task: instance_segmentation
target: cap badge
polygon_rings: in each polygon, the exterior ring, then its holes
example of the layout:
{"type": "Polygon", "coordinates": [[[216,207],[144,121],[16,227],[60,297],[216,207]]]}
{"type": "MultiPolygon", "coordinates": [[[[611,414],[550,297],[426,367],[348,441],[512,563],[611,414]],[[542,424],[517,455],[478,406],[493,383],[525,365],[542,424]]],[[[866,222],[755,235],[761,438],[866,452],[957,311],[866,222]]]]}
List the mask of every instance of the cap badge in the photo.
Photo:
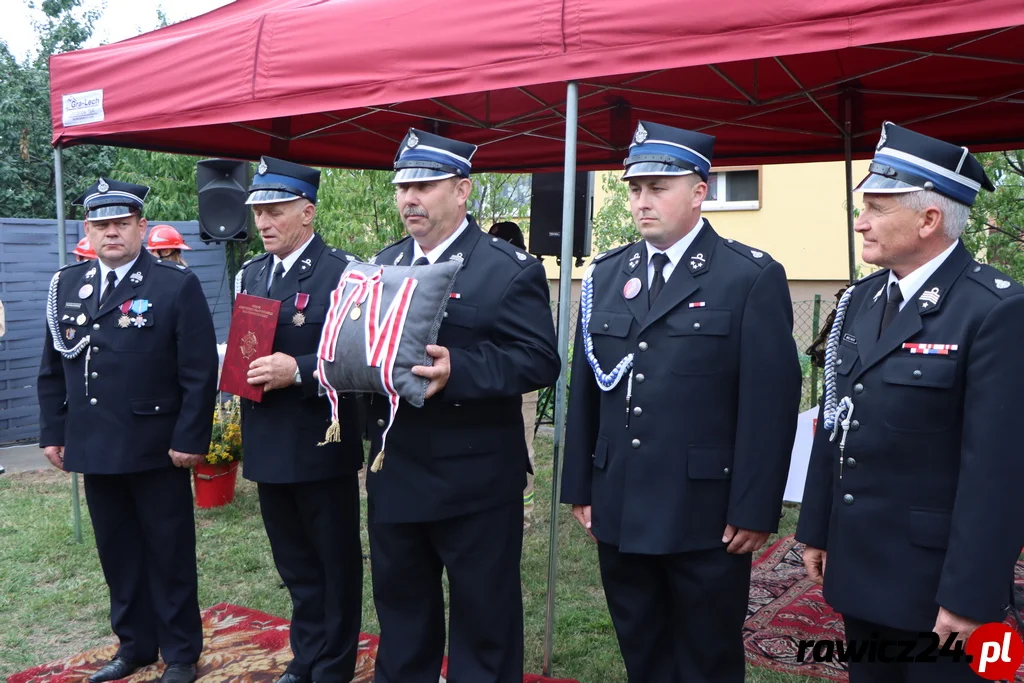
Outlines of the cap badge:
{"type": "Polygon", "coordinates": [[[1004,289],[1009,288],[1011,284],[1008,280],[996,279],[994,281],[997,288],[1000,289],[1004,289]]]}
{"type": "Polygon", "coordinates": [[[417,135],[412,131],[409,135],[407,142],[407,148],[414,148],[419,144],[419,139],[417,135]]]}
{"type": "Polygon", "coordinates": [[[881,150],[884,146],[887,139],[884,123],[881,130],[881,135],[878,143],[876,147],[876,151],[881,150]]]}
{"type": "Polygon", "coordinates": [[[98,191],[102,193],[106,193],[110,189],[108,183],[103,179],[101,177],[97,186],[98,191]]]}
{"type": "Polygon", "coordinates": [[[648,133],[642,124],[639,124],[635,133],[634,140],[636,144],[641,144],[648,138],[648,133]]]}
{"type": "Polygon", "coordinates": [[[261,157],[261,161],[259,165],[257,170],[260,175],[266,174],[268,169],[266,162],[261,157]]]}

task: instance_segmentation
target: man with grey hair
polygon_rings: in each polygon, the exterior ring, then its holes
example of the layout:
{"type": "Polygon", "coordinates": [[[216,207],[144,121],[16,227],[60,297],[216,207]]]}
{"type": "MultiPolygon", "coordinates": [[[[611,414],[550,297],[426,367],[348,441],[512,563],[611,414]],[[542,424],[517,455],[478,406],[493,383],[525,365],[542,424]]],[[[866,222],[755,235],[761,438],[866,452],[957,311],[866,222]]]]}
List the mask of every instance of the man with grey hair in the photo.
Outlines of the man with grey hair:
{"type": "Polygon", "coordinates": [[[363,464],[362,423],[362,398],[356,394],[339,395],[340,440],[321,444],[332,413],[328,397],[320,395],[316,369],[318,348],[333,290],[354,255],[327,245],[314,228],[321,171],[281,159],[263,156],[250,186],[248,200],[265,252],[243,264],[236,281],[236,291],[280,302],[271,355],[253,359],[248,369],[248,384],[263,387],[262,401],[240,400],[244,478],[257,483],[261,514],[276,567],[291,596],[292,609],[289,639],[293,657],[276,683],[305,683],[352,680],[355,674],[362,612],[363,561],[360,534],[360,502],[358,474],[363,464]]]}
{"type": "Polygon", "coordinates": [[[850,661],[850,683],[876,682],[941,683],[979,680],[964,659],[963,644],[982,623],[1002,621],[1011,595],[1015,563],[1024,541],[1024,527],[1016,505],[1024,463],[1018,452],[1016,404],[1024,372],[1020,341],[1024,336],[1024,287],[993,267],[976,262],[959,239],[979,189],[995,190],[981,165],[967,150],[885,122],[869,175],[856,190],[864,193],[864,208],[854,228],[863,236],[863,259],[882,268],[852,285],[840,301],[825,351],[825,389],[817,424],[796,539],[806,544],[803,558],[809,577],[823,585],[823,597],[842,616],[851,648],[890,642],[913,644],[913,665],[889,654],[889,661],[850,661]]]}

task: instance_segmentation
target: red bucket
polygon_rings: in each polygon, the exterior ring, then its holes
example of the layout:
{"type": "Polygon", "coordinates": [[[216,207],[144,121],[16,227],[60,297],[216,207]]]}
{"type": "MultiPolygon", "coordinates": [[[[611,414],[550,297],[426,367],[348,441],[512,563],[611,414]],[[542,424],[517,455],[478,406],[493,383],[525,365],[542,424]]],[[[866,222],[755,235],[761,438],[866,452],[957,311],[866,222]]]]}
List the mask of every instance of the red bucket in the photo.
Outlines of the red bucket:
{"type": "Polygon", "coordinates": [[[238,462],[214,465],[203,462],[194,466],[193,472],[195,487],[195,498],[197,506],[201,508],[209,508],[221,506],[230,503],[234,499],[238,462]]]}

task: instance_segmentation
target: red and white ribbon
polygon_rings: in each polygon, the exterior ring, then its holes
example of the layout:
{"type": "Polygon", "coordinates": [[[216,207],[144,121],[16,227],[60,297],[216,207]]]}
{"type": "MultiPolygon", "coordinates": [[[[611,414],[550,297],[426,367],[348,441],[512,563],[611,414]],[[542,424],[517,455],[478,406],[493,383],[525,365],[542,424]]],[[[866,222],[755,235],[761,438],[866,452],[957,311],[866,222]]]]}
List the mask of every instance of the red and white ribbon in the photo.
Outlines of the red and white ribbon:
{"type": "Polygon", "coordinates": [[[382,385],[389,398],[390,410],[390,421],[382,437],[382,450],[398,409],[400,397],[394,385],[393,372],[398,350],[417,280],[409,277],[404,278],[382,321],[380,315],[381,303],[383,299],[382,267],[372,274],[367,275],[359,271],[347,271],[332,294],[330,311],[325,322],[325,328],[318,351],[319,380],[326,390],[332,409],[332,420],[338,421],[338,402],[337,391],[326,381],[325,362],[334,362],[338,336],[353,306],[366,305],[365,321],[347,321],[351,324],[363,324],[367,366],[380,368],[382,385]],[[350,284],[351,288],[346,297],[345,292],[350,284]]]}

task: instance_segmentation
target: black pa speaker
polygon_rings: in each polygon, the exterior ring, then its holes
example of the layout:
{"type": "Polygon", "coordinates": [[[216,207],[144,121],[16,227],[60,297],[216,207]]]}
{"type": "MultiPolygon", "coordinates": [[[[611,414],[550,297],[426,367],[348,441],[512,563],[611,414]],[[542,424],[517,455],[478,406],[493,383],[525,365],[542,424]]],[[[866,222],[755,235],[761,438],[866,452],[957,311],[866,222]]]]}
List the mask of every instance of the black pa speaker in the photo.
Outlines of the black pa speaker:
{"type": "MultiPolygon", "coordinates": [[[[561,256],[564,172],[533,174],[530,218],[529,251],[536,256],[561,256]]],[[[573,256],[578,259],[589,256],[591,252],[591,233],[594,197],[593,174],[589,172],[578,172],[576,176],[574,222],[573,256]]]]}
{"type": "Polygon", "coordinates": [[[248,225],[249,207],[245,204],[248,194],[250,168],[248,162],[223,159],[210,159],[197,162],[197,184],[200,239],[205,243],[213,242],[244,241],[248,239],[248,225]]]}

